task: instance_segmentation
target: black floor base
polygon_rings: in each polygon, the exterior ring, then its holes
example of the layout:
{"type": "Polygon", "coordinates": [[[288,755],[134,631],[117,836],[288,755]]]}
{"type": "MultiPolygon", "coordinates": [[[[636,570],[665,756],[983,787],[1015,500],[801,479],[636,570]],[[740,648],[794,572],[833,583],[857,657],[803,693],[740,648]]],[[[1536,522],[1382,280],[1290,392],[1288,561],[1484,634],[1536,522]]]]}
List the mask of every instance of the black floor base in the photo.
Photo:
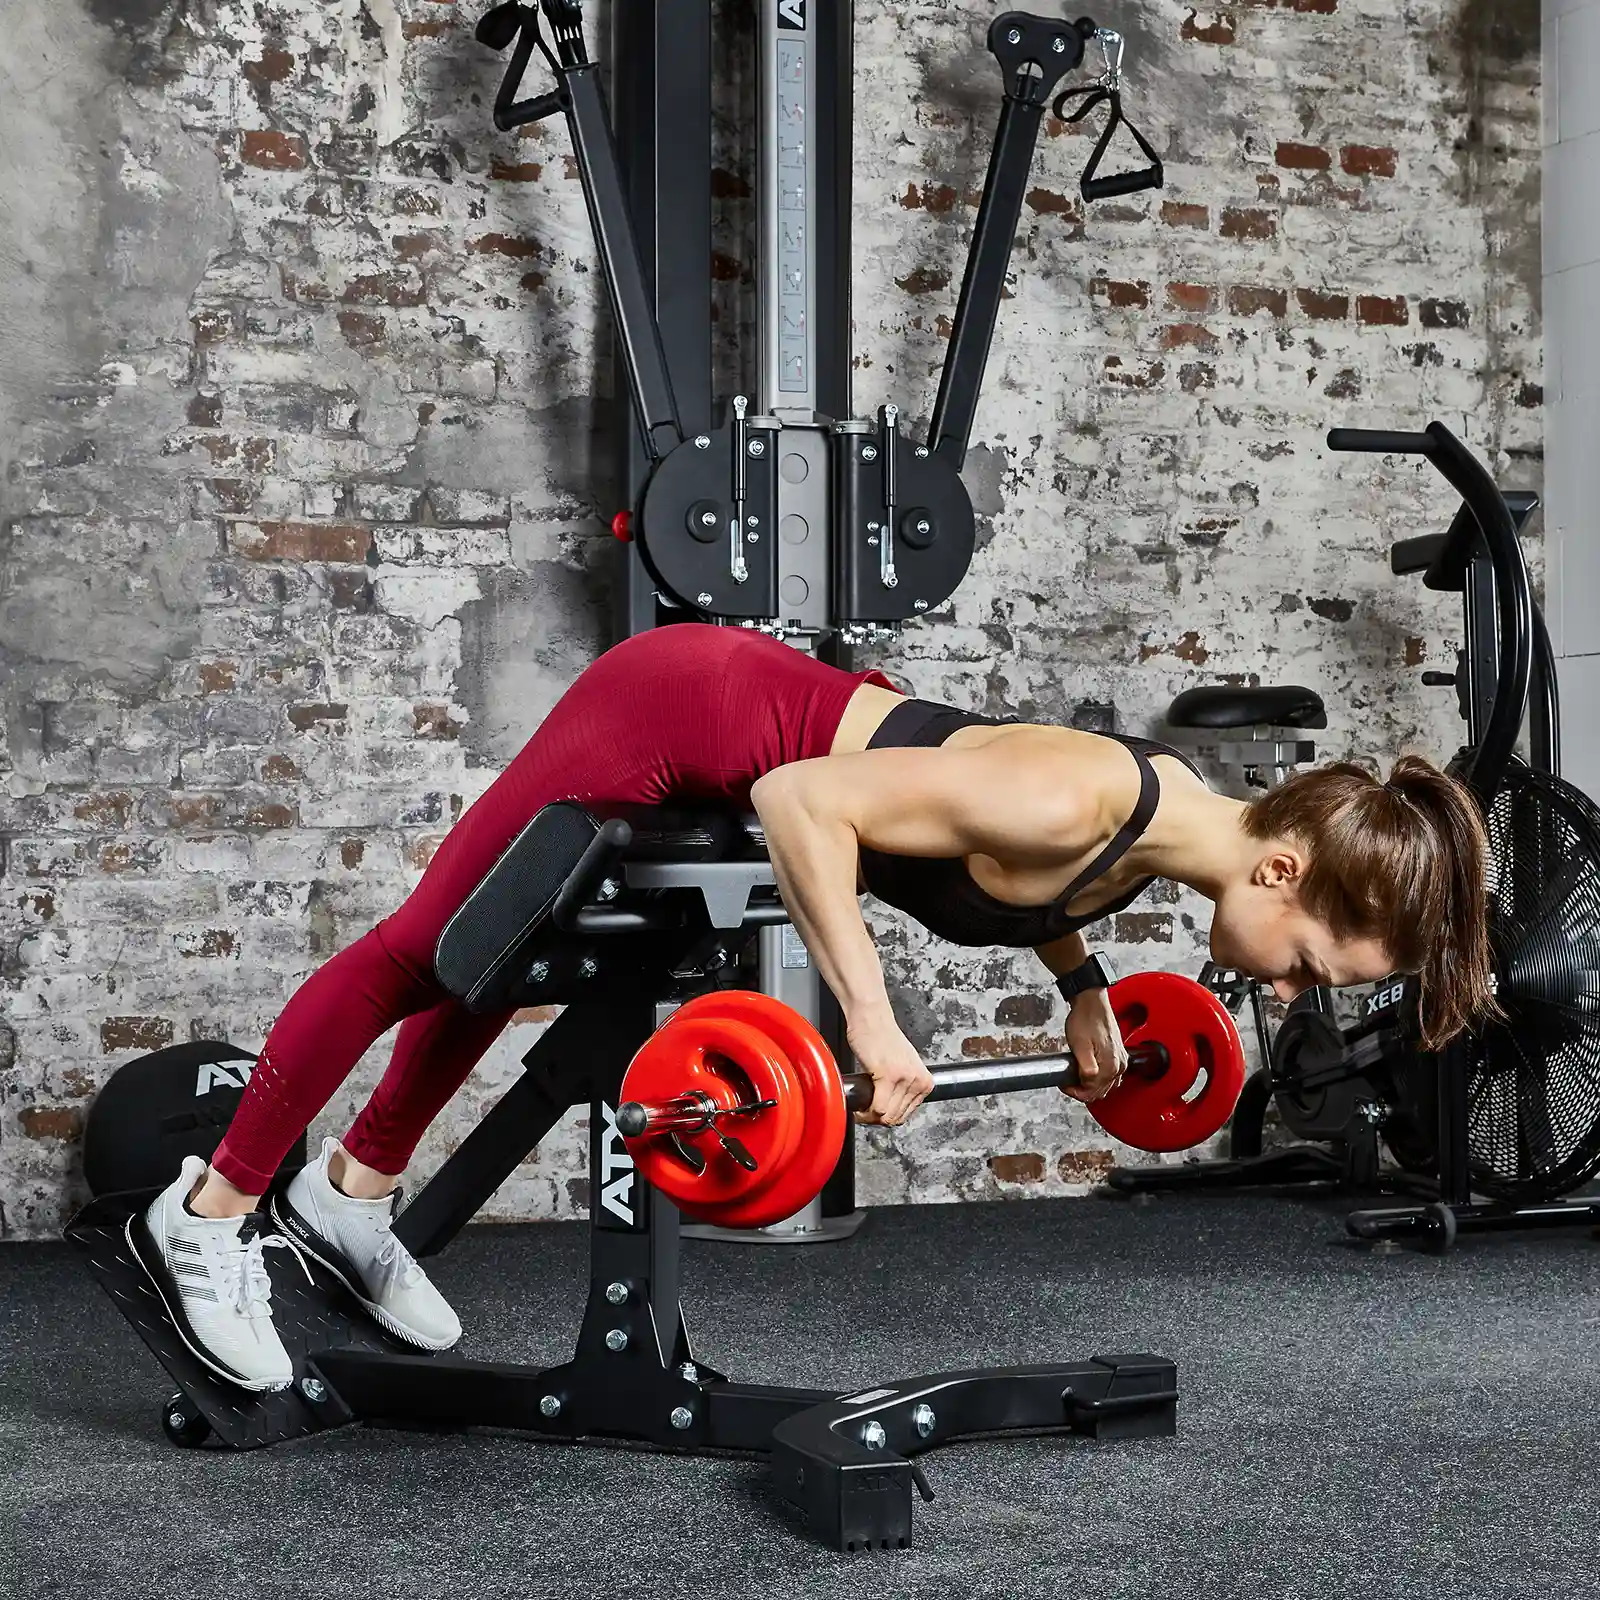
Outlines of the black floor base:
{"type": "Polygon", "coordinates": [[[1300,1143],[1273,1149],[1259,1155],[1113,1168],[1105,1175],[1105,1186],[1112,1194],[1128,1196],[1159,1193],[1260,1191],[1314,1194],[1437,1196],[1437,1181],[1392,1168],[1368,1171],[1353,1167],[1347,1155],[1328,1146],[1300,1143]]]}
{"type": "Polygon", "coordinates": [[[837,1550],[910,1547],[914,1488],[930,1502],[935,1496],[913,1457],[922,1451],[976,1434],[1068,1431],[1099,1439],[1167,1436],[1176,1432],[1177,1375],[1172,1362],[1146,1355],[1102,1357],[1072,1365],[979,1369],[900,1380],[809,1407],[778,1424],[772,1438],[772,1475],[779,1492],[803,1511],[810,1528],[824,1543],[837,1550]]]}
{"type": "Polygon", "coordinates": [[[736,1451],[770,1456],[775,1486],[824,1545],[842,1551],[911,1546],[914,1491],[934,1497],[913,1456],[972,1435],[1072,1433],[1098,1439],[1164,1436],[1176,1431],[1177,1374],[1173,1362],[1147,1355],[1099,1357],[1082,1363],[995,1367],[891,1379],[853,1392],[730,1383],[722,1374],[688,1360],[686,1341],[664,1362],[652,1347],[611,1351],[582,1339],[573,1361],[545,1368],[424,1354],[379,1330],[331,1274],[287,1251],[269,1252],[274,1322],[295,1364],[295,1382],[285,1391],[252,1395],[214,1374],[184,1344],[131,1239],[128,1224],[153,1196],[148,1193],[106,1197],[82,1211],[66,1231],[87,1254],[90,1270],[180,1388],[160,1408],[159,1425],[173,1443],[193,1447],[211,1438],[238,1451],[279,1443],[357,1422],[426,1429],[509,1428],[566,1441],[619,1440],[685,1453],[736,1451]]]}
{"type": "Polygon", "coordinates": [[[1353,1211],[1346,1217],[1346,1229],[1351,1237],[1375,1244],[1412,1244],[1439,1254],[1451,1249],[1460,1234],[1594,1226],[1600,1222],[1600,1197],[1582,1196],[1563,1200],[1517,1205],[1480,1201],[1448,1205],[1436,1200],[1424,1205],[1367,1208],[1353,1211]]]}

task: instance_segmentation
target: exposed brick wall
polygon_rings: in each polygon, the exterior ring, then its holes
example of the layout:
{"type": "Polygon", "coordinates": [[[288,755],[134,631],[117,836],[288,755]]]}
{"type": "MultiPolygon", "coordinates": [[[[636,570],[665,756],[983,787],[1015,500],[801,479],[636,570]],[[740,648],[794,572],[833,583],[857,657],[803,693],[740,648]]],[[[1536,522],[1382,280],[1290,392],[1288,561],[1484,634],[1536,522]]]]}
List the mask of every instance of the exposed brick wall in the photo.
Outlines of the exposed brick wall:
{"type": "MultiPolygon", "coordinates": [[[[174,1039],[224,1035],[253,1045],[304,973],[398,903],[458,815],[607,637],[609,334],[575,167],[559,124],[496,137],[487,122],[499,67],[469,37],[476,10],[444,0],[287,0],[266,12],[234,0],[70,4],[5,12],[18,49],[61,66],[0,113],[0,138],[37,158],[0,284],[0,453],[0,784],[0,1198],[12,1233],[49,1234],[78,1195],[75,1144],[87,1098],[121,1060],[174,1039]]],[[[1137,0],[1106,11],[1130,38],[1129,105],[1167,161],[1166,192],[1085,208],[1075,188],[1090,136],[1049,122],[1033,174],[969,465],[983,546],[961,594],[884,658],[922,693],[985,709],[1146,732],[1176,689],[1219,678],[1306,681],[1329,700],[1328,751],[1450,746],[1455,724],[1413,670],[1449,654],[1451,608],[1387,577],[1385,539],[1438,523],[1446,507],[1426,472],[1330,461],[1318,440],[1330,422],[1449,420],[1506,475],[1537,486],[1539,461],[1537,8],[1426,0],[1400,13],[1359,0],[1251,0],[1211,11],[1137,0]]],[[[858,0],[855,249],[857,406],[929,411],[996,113],[997,78],[981,38],[995,7],[858,0]]],[[[860,1187],[868,1200],[1075,1192],[1105,1168],[1110,1146],[1078,1106],[1030,1095],[1000,1107],[945,1107],[863,1142],[860,1187]]],[[[1048,1047],[1061,1027],[1031,957],[952,949],[873,913],[907,1027],[933,1058],[1048,1047]]],[[[731,139],[718,159],[720,366],[734,374],[750,191],[746,153],[731,139]]],[[[1123,962],[1195,969],[1203,908],[1167,890],[1103,931],[1123,962]]],[[[582,1127],[571,1121],[499,1193],[496,1216],[567,1215],[583,1202],[582,1127]]],[[[456,1145],[547,1017],[529,1014],[491,1055],[428,1139],[424,1169],[456,1145]]],[[[380,1069],[377,1049],[318,1125],[336,1131],[380,1069]]]]}

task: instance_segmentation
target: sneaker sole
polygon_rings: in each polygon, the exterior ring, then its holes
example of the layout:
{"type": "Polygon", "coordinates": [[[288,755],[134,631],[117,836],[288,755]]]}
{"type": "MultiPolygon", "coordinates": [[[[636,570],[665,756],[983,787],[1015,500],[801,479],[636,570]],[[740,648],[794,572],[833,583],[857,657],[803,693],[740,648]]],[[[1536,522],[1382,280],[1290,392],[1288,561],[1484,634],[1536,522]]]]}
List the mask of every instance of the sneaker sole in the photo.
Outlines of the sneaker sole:
{"type": "Polygon", "coordinates": [[[154,1248],[154,1240],[142,1215],[137,1212],[128,1218],[124,1231],[130,1251],[161,1300],[175,1331],[188,1351],[211,1372],[232,1385],[253,1393],[280,1393],[293,1385],[293,1375],[283,1379],[251,1379],[226,1366],[222,1361],[197,1342],[199,1337],[189,1325],[180,1301],[175,1305],[168,1292],[168,1286],[147,1260],[134,1233],[135,1226],[142,1228],[154,1248]]]}
{"type": "Polygon", "coordinates": [[[432,1340],[403,1324],[384,1308],[366,1297],[363,1286],[358,1283],[326,1254],[318,1250],[314,1241],[320,1238],[295,1212],[286,1217],[279,1207],[278,1196],[273,1196],[268,1203],[269,1214],[282,1233],[293,1241],[296,1249],[313,1259],[340,1282],[358,1302],[372,1319],[388,1332],[419,1349],[437,1353],[451,1348],[459,1341],[459,1334],[447,1341],[432,1340]]]}

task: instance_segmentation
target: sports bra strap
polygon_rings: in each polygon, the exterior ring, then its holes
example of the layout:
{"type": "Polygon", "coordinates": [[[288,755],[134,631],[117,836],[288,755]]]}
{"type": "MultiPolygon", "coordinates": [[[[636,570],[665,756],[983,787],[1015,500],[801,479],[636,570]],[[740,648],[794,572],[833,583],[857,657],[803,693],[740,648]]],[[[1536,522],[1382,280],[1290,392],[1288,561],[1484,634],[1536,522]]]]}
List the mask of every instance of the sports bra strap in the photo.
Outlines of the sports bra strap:
{"type": "Polygon", "coordinates": [[[1000,726],[1018,719],[1001,719],[956,709],[934,702],[907,697],[890,710],[868,742],[867,749],[906,747],[939,747],[955,730],[974,725],[1000,726]]]}
{"type": "Polygon", "coordinates": [[[1099,854],[1064,890],[1055,903],[1061,915],[1067,916],[1066,909],[1079,892],[1109,871],[1142,835],[1155,815],[1161,796],[1160,779],[1146,753],[1130,744],[1125,746],[1138,764],[1140,773],[1140,792],[1133,812],[1099,854]]]}

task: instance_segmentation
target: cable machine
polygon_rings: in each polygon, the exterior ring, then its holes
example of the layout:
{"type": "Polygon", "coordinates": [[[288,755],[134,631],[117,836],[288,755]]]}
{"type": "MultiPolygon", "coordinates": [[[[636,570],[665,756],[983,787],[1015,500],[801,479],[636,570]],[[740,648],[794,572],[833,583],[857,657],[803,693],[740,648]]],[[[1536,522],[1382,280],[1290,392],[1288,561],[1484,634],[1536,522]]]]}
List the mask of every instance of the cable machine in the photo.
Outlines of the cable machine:
{"type": "MultiPolygon", "coordinates": [[[[567,121],[617,333],[619,384],[631,402],[619,445],[624,504],[612,526],[625,548],[618,591],[618,635],[689,619],[759,629],[842,667],[854,646],[879,642],[948,599],[965,577],[975,548],[974,510],[961,474],[1041,123],[1047,108],[1073,124],[1104,108],[1106,122],[1079,184],[1086,202],[1162,186],[1161,160],[1122,110],[1122,36],[1086,17],[1072,22],[1013,11],[994,19],[986,40],[1002,77],[997,128],[928,435],[916,439],[896,402],[857,417],[851,398],[852,5],[846,0],[754,0],[759,90],[755,142],[759,223],[756,304],[759,349],[753,394],[718,399],[712,385],[712,8],[710,0],[622,0],[613,8],[616,123],[585,41],[581,0],[506,0],[479,20],[477,39],[510,57],[493,113],[501,131],[559,114],[567,121]],[[1104,176],[1100,171],[1117,128],[1127,128],[1147,165],[1104,176]],[[553,90],[520,98],[535,51],[556,77],[553,90]],[[1093,45],[1103,70],[1061,91],[1093,45]]],[[[841,1021],[799,938],[787,924],[759,935],[759,987],[805,1014],[842,1051],[841,1021]]],[[[832,1183],[796,1218],[742,1237],[791,1243],[842,1236],[859,1226],[849,1146],[832,1183]]]]}

